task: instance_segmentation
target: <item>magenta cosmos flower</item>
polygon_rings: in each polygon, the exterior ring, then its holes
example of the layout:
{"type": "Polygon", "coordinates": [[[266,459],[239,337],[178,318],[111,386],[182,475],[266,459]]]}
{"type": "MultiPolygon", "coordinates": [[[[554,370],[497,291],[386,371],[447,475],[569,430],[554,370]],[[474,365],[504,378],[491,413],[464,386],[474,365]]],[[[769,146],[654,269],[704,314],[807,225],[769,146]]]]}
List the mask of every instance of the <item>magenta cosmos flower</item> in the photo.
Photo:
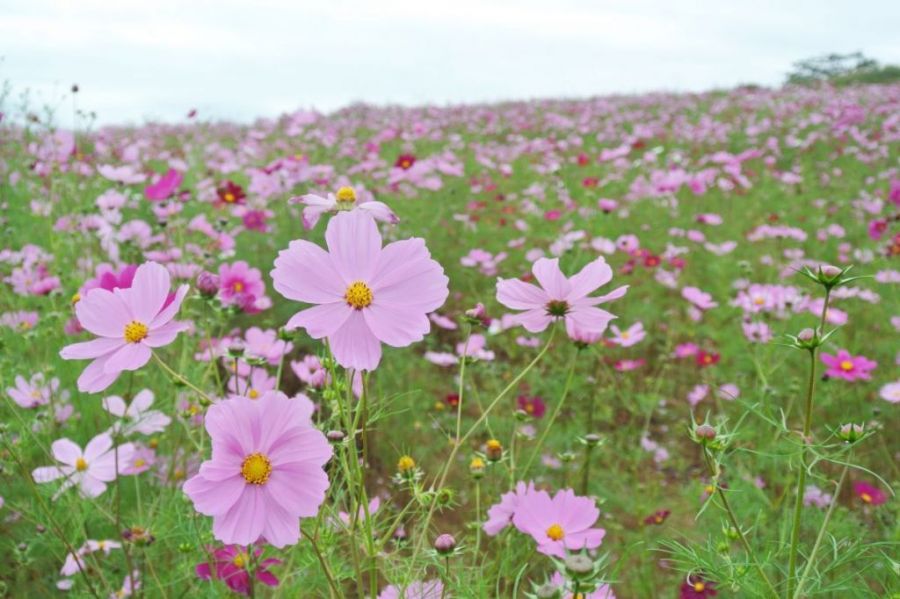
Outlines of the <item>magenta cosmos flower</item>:
{"type": "Polygon", "coordinates": [[[587,265],[577,274],[568,278],[561,272],[557,259],[538,258],[531,269],[541,287],[515,279],[497,279],[497,301],[514,310],[526,310],[515,318],[530,332],[535,333],[545,330],[550,323],[561,318],[565,320],[567,332],[572,338],[587,333],[602,333],[616,316],[594,306],[622,297],[626,293],[628,286],[622,286],[603,296],[590,297],[590,293],[612,280],[612,271],[602,256],[587,265]]]}
{"type": "Polygon", "coordinates": [[[821,354],[821,360],[828,367],[825,373],[828,377],[844,379],[848,381],[863,380],[867,380],[871,379],[870,372],[877,367],[877,362],[870,360],[863,356],[852,356],[846,349],[840,349],[835,355],[825,354],[821,354]]]}
{"type": "Polygon", "coordinates": [[[118,288],[111,291],[101,288],[91,289],[75,306],[77,318],[84,328],[99,337],[91,341],[68,345],[59,352],[63,359],[93,359],[78,378],[78,389],[83,392],[94,393],[104,390],[114,382],[122,371],[139,369],[149,361],[153,349],[167,345],[173,341],[178,333],[186,329],[186,324],[173,320],[188,290],[188,285],[180,285],[173,300],[166,305],[171,284],[169,272],[162,266],[154,262],[149,262],[138,267],[131,287],[127,289],[118,288]]]}
{"type": "Polygon", "coordinates": [[[605,530],[601,528],[592,528],[600,514],[593,499],[578,496],[570,489],[559,490],[552,498],[546,491],[528,492],[518,500],[513,517],[513,524],[521,531],[532,536],[538,545],[537,550],[544,554],[564,558],[567,551],[579,551],[583,549],[593,549],[600,546],[605,535],[605,530]]]}
{"type": "Polygon", "coordinates": [[[431,329],[427,314],[442,306],[448,295],[448,280],[441,266],[431,258],[422,238],[413,238],[391,243],[382,248],[382,240],[375,221],[363,211],[340,212],[329,221],[325,235],[328,251],[304,240],[291,241],[289,248],[280,252],[271,275],[276,290],[289,299],[317,305],[297,313],[286,324],[286,329],[305,328],[314,339],[327,338],[334,357],[345,368],[371,371],[379,365],[382,343],[395,347],[404,347],[421,340],[431,329]]]}
{"type": "Polygon", "coordinates": [[[322,466],[332,457],[332,449],[325,437],[311,422],[313,404],[309,401],[290,399],[278,392],[270,392],[255,400],[237,397],[220,402],[209,408],[204,423],[211,438],[212,454],[201,466],[198,474],[186,482],[183,488],[198,512],[213,517],[213,534],[222,543],[246,545],[261,539],[277,547],[296,544],[300,535],[299,519],[316,515],[330,482],[322,466]]]}
{"type": "MultiPolygon", "coordinates": [[[[217,548],[210,548],[209,552],[212,557],[212,563],[201,563],[196,566],[195,571],[198,577],[203,580],[212,580],[214,569],[216,579],[222,580],[232,590],[240,594],[249,595],[251,586],[250,573],[247,568],[251,565],[247,548],[235,545],[230,545],[217,548]]],[[[278,586],[279,580],[267,569],[271,566],[280,564],[281,560],[270,558],[260,560],[263,550],[257,547],[254,551],[255,570],[254,575],[257,581],[272,587],[278,586]]]]}

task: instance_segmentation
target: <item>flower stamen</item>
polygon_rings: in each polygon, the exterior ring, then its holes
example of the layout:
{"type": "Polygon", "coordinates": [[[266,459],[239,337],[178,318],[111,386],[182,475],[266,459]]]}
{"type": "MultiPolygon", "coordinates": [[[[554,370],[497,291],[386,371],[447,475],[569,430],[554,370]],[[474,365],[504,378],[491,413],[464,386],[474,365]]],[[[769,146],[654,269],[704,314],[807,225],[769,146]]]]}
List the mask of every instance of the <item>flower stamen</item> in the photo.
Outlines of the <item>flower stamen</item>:
{"type": "Polygon", "coordinates": [[[252,484],[261,485],[266,483],[272,471],[272,466],[268,457],[260,453],[252,453],[245,458],[241,467],[241,473],[247,483],[252,484]]]}
{"type": "Polygon", "coordinates": [[[356,281],[347,288],[344,298],[349,305],[355,309],[360,310],[370,305],[373,300],[373,294],[371,289],[362,281],[356,281]]]}
{"type": "Polygon", "coordinates": [[[149,330],[147,325],[137,320],[133,320],[126,325],[124,331],[124,338],[126,342],[133,343],[137,343],[147,337],[149,330]]]}

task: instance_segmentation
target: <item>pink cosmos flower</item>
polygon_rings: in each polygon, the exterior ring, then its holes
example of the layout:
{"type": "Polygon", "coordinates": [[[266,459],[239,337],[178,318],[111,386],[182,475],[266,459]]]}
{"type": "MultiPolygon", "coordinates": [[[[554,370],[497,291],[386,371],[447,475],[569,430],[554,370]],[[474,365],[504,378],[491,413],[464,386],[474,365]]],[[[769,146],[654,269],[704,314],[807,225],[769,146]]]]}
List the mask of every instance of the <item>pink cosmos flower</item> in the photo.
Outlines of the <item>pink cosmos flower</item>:
{"type": "Polygon", "coordinates": [[[589,294],[612,279],[612,271],[602,256],[587,265],[577,274],[568,278],[561,272],[557,259],[540,258],[533,264],[532,271],[541,287],[516,279],[497,279],[497,301],[511,309],[526,310],[516,318],[530,332],[535,333],[545,330],[550,323],[561,318],[565,320],[567,331],[572,338],[578,330],[584,333],[602,333],[616,316],[594,306],[622,297],[626,293],[628,286],[622,286],[603,296],[590,297],[589,294]]]}
{"type": "Polygon", "coordinates": [[[214,404],[209,408],[205,420],[206,429],[211,438],[212,457],[201,465],[199,473],[184,484],[183,488],[198,512],[213,517],[213,535],[223,543],[245,545],[257,542],[262,537],[276,548],[296,544],[299,538],[299,518],[315,516],[330,483],[322,466],[332,457],[332,448],[323,434],[312,425],[311,417],[314,407],[311,402],[298,399],[291,400],[279,392],[270,392],[255,400],[237,397],[214,404]]]}
{"type": "Polygon", "coordinates": [[[93,359],[78,379],[78,387],[81,392],[95,393],[104,390],[114,382],[122,371],[139,369],[149,361],[153,349],[167,345],[173,341],[178,333],[186,329],[186,324],[173,320],[188,290],[188,285],[180,285],[172,302],[166,305],[170,287],[170,274],[164,267],[154,262],[148,262],[137,268],[131,288],[111,291],[101,288],[91,289],[75,306],[77,318],[84,328],[99,337],[91,341],[68,345],[59,352],[63,359],[93,359]]]}
{"type": "Polygon", "coordinates": [[[552,498],[546,491],[527,492],[516,507],[513,522],[517,529],[532,536],[538,545],[537,550],[543,554],[564,558],[567,551],[578,551],[584,549],[593,549],[599,547],[605,534],[605,530],[601,528],[592,528],[599,516],[599,512],[593,499],[578,496],[570,489],[559,490],[552,498]]]}
{"type": "Polygon", "coordinates": [[[826,376],[833,378],[840,378],[848,381],[863,380],[869,380],[871,377],[870,372],[877,367],[877,362],[870,360],[863,356],[852,356],[846,349],[841,349],[834,355],[822,353],[821,358],[822,362],[827,366],[826,376]]]}
{"type": "Polygon", "coordinates": [[[292,241],[289,248],[280,252],[271,275],[276,290],[289,299],[317,305],[297,313],[285,325],[288,330],[303,327],[315,339],[327,338],[334,357],[345,368],[371,371],[377,367],[381,358],[381,343],[396,347],[404,347],[420,340],[431,330],[427,314],[442,306],[449,293],[448,280],[441,266],[431,258],[423,239],[415,238],[394,242],[382,248],[382,239],[374,220],[367,213],[357,210],[337,214],[328,224],[325,235],[328,251],[304,240],[292,241]]]}
{"type": "Polygon", "coordinates": [[[43,373],[37,373],[31,376],[30,382],[20,375],[15,376],[15,387],[6,389],[8,394],[20,407],[28,409],[37,407],[48,403],[53,393],[57,391],[59,386],[59,382],[58,378],[53,378],[49,383],[45,383],[43,373]]]}
{"type": "Polygon", "coordinates": [[[61,576],[73,576],[78,573],[80,569],[86,569],[87,565],[83,557],[98,551],[102,551],[104,555],[109,556],[112,550],[121,548],[121,543],[113,540],[88,540],[78,549],[77,554],[68,553],[60,572],[61,576]]]}
{"type": "Polygon", "coordinates": [[[219,270],[219,290],[218,297],[225,306],[236,306],[248,313],[260,312],[271,304],[265,294],[265,287],[260,270],[249,266],[246,261],[238,261],[231,264],[221,264],[219,270]]]}
{"type": "Polygon", "coordinates": [[[893,403],[900,403],[900,380],[885,384],[879,391],[879,396],[886,401],[893,403]]]}
{"type": "Polygon", "coordinates": [[[611,329],[613,336],[610,340],[612,343],[623,347],[629,347],[635,345],[644,339],[646,335],[642,322],[637,322],[625,330],[620,330],[616,325],[612,325],[611,329]]]}
{"type": "Polygon", "coordinates": [[[143,389],[136,394],[129,405],[120,396],[110,396],[103,399],[103,407],[111,414],[121,419],[113,424],[112,431],[127,436],[136,433],[148,435],[164,431],[171,422],[171,418],[160,411],[150,409],[154,399],[154,393],[148,389],[143,389]]]}
{"type": "Polygon", "coordinates": [[[681,293],[683,298],[688,301],[697,308],[704,311],[718,306],[717,302],[715,302],[710,294],[703,291],[696,287],[692,287],[688,286],[683,288],[681,293]]]}
{"type": "Polygon", "coordinates": [[[119,472],[124,468],[134,450],[133,444],[127,443],[114,448],[112,437],[106,433],[102,433],[92,439],[83,450],[76,444],[67,438],[58,439],[52,443],[51,450],[54,457],[61,465],[35,468],[32,475],[36,483],[48,483],[63,477],[67,479],[53,497],[58,497],[62,492],[77,484],[84,497],[97,497],[105,491],[107,483],[115,480],[117,473],[116,466],[118,460],[119,472]]]}
{"type": "MultiPolygon", "coordinates": [[[[210,580],[214,577],[212,570],[215,569],[215,579],[222,580],[232,591],[246,595],[250,595],[250,574],[248,570],[250,560],[247,548],[236,545],[228,545],[217,548],[208,548],[213,559],[212,563],[201,563],[196,566],[195,571],[198,577],[203,580],[210,580]]],[[[254,548],[255,569],[254,573],[256,580],[268,586],[274,587],[278,586],[279,580],[267,568],[282,563],[279,559],[270,558],[259,560],[263,552],[261,548],[254,548]]]]}
{"type": "Polygon", "coordinates": [[[398,585],[389,585],[378,595],[378,599],[442,599],[444,596],[444,589],[442,581],[436,579],[430,581],[420,582],[418,581],[410,583],[406,588],[405,593],[398,585]]]}
{"type": "Polygon", "coordinates": [[[328,371],[324,367],[318,357],[314,355],[306,355],[299,361],[291,361],[290,365],[292,370],[300,381],[313,387],[323,387],[330,379],[328,371]]]}
{"type": "Polygon", "coordinates": [[[505,528],[512,523],[514,515],[518,506],[523,500],[526,495],[535,492],[534,482],[530,482],[527,484],[521,481],[517,483],[515,490],[501,495],[501,501],[487,510],[488,521],[483,524],[483,530],[490,536],[495,536],[505,528]]]}
{"type": "Polygon", "coordinates": [[[375,219],[393,224],[398,224],[399,220],[395,214],[386,204],[372,199],[371,194],[363,193],[358,196],[356,190],[348,185],[339,188],[335,194],[329,193],[326,198],[313,194],[308,194],[294,200],[306,205],[303,211],[303,224],[306,229],[314,228],[322,215],[328,212],[349,211],[358,210],[366,212],[375,219]]]}
{"type": "Polygon", "coordinates": [[[181,184],[184,176],[176,170],[171,168],[158,180],[145,188],[144,193],[147,199],[153,201],[160,201],[165,200],[172,196],[181,184]]]}

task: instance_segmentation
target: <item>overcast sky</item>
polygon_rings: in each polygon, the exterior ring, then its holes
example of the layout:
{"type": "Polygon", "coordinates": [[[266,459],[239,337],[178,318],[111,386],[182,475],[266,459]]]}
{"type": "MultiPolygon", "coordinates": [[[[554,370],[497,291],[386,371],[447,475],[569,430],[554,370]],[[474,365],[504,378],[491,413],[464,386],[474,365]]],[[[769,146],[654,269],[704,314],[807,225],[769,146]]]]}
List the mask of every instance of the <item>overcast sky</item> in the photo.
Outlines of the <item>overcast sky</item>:
{"type": "Polygon", "coordinates": [[[332,110],[353,102],[420,104],[626,93],[655,90],[701,90],[744,83],[779,84],[793,61],[823,53],[861,51],[883,62],[900,62],[900,1],[708,0],[631,0],[616,2],[597,0],[332,0],[328,1],[224,0],[0,0],[0,79],[10,82],[17,93],[30,88],[37,103],[59,104],[59,121],[71,120],[71,99],[62,99],[73,82],[80,84],[79,108],[96,111],[100,122],[139,122],[149,118],[177,121],[195,107],[203,117],[248,120],[303,108],[332,110]]]}

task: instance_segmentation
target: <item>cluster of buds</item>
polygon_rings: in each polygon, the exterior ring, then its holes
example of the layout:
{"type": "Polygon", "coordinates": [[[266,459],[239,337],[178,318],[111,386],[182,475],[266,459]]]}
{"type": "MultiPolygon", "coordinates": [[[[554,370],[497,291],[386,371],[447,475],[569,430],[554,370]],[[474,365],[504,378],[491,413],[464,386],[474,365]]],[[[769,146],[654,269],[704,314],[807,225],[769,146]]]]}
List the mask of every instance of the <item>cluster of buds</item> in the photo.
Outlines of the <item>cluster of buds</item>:
{"type": "Polygon", "coordinates": [[[865,426],[860,424],[850,423],[843,424],[837,432],[837,436],[846,443],[851,444],[855,443],[860,440],[865,436],[865,426]]]}
{"type": "Polygon", "coordinates": [[[693,441],[714,452],[720,451],[727,446],[728,435],[724,434],[715,426],[707,420],[703,422],[692,426],[690,430],[690,436],[693,441]]]}

